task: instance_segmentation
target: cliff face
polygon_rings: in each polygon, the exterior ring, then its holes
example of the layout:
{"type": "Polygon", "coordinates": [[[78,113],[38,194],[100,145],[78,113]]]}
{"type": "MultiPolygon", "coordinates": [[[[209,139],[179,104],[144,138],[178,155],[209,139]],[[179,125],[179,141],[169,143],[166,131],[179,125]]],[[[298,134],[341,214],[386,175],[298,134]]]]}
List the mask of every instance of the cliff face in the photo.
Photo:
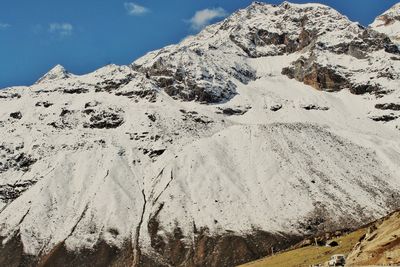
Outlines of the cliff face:
{"type": "Polygon", "coordinates": [[[279,6],[255,3],[180,43],[148,54],[128,66],[109,65],[89,74],[77,76],[58,65],[32,86],[7,88],[0,92],[0,232],[1,242],[0,261],[10,266],[195,266],[230,266],[258,258],[296,243],[305,236],[345,228],[355,228],[378,218],[399,207],[400,147],[399,114],[400,63],[398,49],[386,35],[361,27],[327,6],[315,4],[295,5],[286,2],[279,6]]]}

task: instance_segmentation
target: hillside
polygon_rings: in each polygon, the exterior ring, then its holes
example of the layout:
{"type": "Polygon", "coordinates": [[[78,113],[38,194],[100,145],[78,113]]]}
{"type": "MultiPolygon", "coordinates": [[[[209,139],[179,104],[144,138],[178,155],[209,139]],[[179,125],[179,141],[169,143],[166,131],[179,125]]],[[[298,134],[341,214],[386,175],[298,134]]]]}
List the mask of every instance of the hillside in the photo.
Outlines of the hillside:
{"type": "Polygon", "coordinates": [[[400,264],[400,212],[396,212],[380,220],[369,227],[367,233],[355,247],[349,257],[348,262],[353,265],[357,266],[364,265],[396,265],[400,264]]]}
{"type": "MultiPolygon", "coordinates": [[[[324,243],[337,242],[338,246],[329,247],[324,244],[315,245],[312,238],[306,239],[287,251],[262,259],[242,265],[244,267],[269,267],[278,266],[283,267],[306,266],[321,264],[326,264],[330,257],[336,254],[342,254],[347,255],[346,266],[393,266],[400,263],[400,241],[399,237],[400,225],[400,212],[395,212],[355,231],[347,234],[336,236],[326,232],[326,236],[330,237],[324,243]]],[[[322,240],[320,235],[316,240],[322,240]]]]}
{"type": "Polygon", "coordinates": [[[338,246],[332,247],[323,245],[319,246],[311,245],[300,248],[287,251],[256,261],[246,264],[240,266],[242,267],[306,267],[321,264],[323,265],[330,260],[331,256],[338,254],[348,255],[353,249],[353,248],[366,232],[368,230],[364,228],[353,232],[330,240],[338,243],[338,246]]]}
{"type": "Polygon", "coordinates": [[[268,256],[273,246],[276,251],[287,249],[307,236],[346,228],[355,229],[400,208],[400,50],[386,35],[353,22],[330,7],[317,4],[290,4],[272,5],[256,2],[177,44],[149,53],[128,66],[109,65],[86,75],[76,75],[58,65],[31,86],[11,87],[0,91],[0,250],[0,263],[11,266],[231,266],[268,256]]]}

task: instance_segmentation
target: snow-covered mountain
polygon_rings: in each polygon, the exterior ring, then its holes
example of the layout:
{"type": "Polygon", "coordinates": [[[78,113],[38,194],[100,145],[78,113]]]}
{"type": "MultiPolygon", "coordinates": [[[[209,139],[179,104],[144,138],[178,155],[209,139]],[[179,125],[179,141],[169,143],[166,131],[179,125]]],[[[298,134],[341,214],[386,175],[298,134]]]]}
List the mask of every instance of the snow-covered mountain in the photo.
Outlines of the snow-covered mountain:
{"type": "Polygon", "coordinates": [[[288,247],[306,235],[343,228],[354,228],[385,215],[400,205],[400,50],[386,35],[352,22],[331,8],[316,4],[297,5],[286,2],[277,6],[257,2],[178,44],[149,53],[129,66],[109,65],[87,75],[73,75],[59,65],[30,87],[13,87],[0,91],[0,219],[0,262],[8,266],[229,266],[248,261],[288,247]]]}
{"type": "Polygon", "coordinates": [[[400,45],[400,3],[398,3],[378,17],[376,19],[370,26],[377,31],[388,35],[393,41],[399,45],[400,45]]]}

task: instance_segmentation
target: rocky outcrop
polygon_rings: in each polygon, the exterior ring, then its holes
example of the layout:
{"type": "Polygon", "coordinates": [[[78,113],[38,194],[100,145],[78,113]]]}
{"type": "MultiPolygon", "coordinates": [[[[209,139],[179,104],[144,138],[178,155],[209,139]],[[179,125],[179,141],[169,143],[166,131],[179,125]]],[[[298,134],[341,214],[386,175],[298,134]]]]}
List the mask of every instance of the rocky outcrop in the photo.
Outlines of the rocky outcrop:
{"type": "MultiPolygon", "coordinates": [[[[340,54],[346,54],[354,57],[360,59],[367,58],[369,53],[376,51],[383,50],[389,53],[394,54],[400,54],[400,51],[397,45],[392,42],[389,37],[384,34],[378,33],[367,28],[360,27],[360,31],[358,37],[350,42],[344,42],[331,47],[327,47],[329,51],[340,54]]],[[[322,44],[318,43],[317,46],[325,46],[322,44]]]]}
{"type": "Polygon", "coordinates": [[[35,106],[37,107],[41,107],[48,108],[52,106],[54,104],[47,101],[40,101],[36,103],[35,106]]]}
{"type": "Polygon", "coordinates": [[[4,201],[5,202],[9,202],[14,200],[20,196],[21,194],[27,190],[37,182],[33,181],[22,181],[15,184],[12,184],[0,185],[0,200],[4,201]]]}
{"type": "Polygon", "coordinates": [[[20,235],[17,232],[12,239],[8,241],[6,246],[0,244],[0,261],[4,266],[13,267],[18,267],[22,266],[27,267],[50,267],[54,266],[65,267],[70,266],[83,267],[87,266],[108,267],[112,266],[114,267],[131,266],[133,259],[132,247],[127,243],[122,249],[108,244],[101,240],[93,249],[84,249],[77,251],[69,251],[64,242],[56,245],[52,251],[48,252],[43,252],[40,257],[29,255],[24,252],[23,246],[20,235]]]}
{"type": "Polygon", "coordinates": [[[347,262],[350,266],[373,265],[389,265],[391,266],[400,264],[400,212],[396,212],[378,221],[369,227],[366,234],[359,242],[348,257],[347,262]]]}
{"type": "Polygon", "coordinates": [[[237,106],[239,107],[232,107],[218,108],[219,112],[218,110],[217,113],[222,114],[229,116],[236,115],[242,115],[248,112],[251,108],[252,107],[246,106],[248,107],[243,107],[237,106]]]}
{"type": "Polygon", "coordinates": [[[363,71],[368,73],[368,69],[374,59],[372,55],[378,51],[384,51],[391,54],[400,55],[399,47],[390,40],[388,36],[363,27],[359,25],[348,25],[352,30],[348,32],[339,29],[333,30],[332,29],[313,38],[308,47],[309,52],[307,56],[303,55],[292,63],[291,66],[283,68],[282,73],[292,79],[295,79],[320,90],[333,91],[348,89],[354,94],[361,94],[377,92],[382,89],[381,81],[377,78],[384,77],[388,79],[396,79],[399,73],[390,68],[383,69],[379,77],[371,77],[368,81],[357,77],[359,73],[363,71]],[[332,35],[331,31],[341,32],[349,38],[333,44],[328,42],[326,38],[332,35]],[[343,65],[340,59],[344,59],[347,56],[352,58],[353,65],[343,65]],[[370,63],[366,64],[366,58],[370,63]]]}
{"type": "Polygon", "coordinates": [[[375,116],[369,117],[373,120],[379,122],[387,122],[395,120],[398,118],[399,118],[399,116],[392,113],[391,114],[387,114],[379,116],[375,116]]]}
{"type": "Polygon", "coordinates": [[[88,93],[89,91],[88,89],[84,88],[67,88],[69,89],[64,89],[63,92],[67,94],[77,94],[88,93]]]}
{"type": "Polygon", "coordinates": [[[128,74],[127,76],[121,79],[117,80],[113,79],[114,80],[108,79],[107,79],[98,83],[96,86],[96,92],[100,92],[104,91],[108,92],[115,91],[120,88],[128,84],[134,77],[132,74],[128,74]]]}
{"type": "Polygon", "coordinates": [[[224,234],[214,235],[210,234],[207,228],[197,229],[195,224],[193,225],[194,229],[193,236],[189,237],[183,235],[182,230],[177,227],[173,233],[163,234],[162,228],[156,216],[151,218],[148,224],[148,231],[150,236],[152,249],[157,253],[157,258],[162,259],[159,264],[153,266],[196,266],[225,267],[234,266],[257,259],[288,248],[301,240],[302,236],[276,233],[274,234],[255,229],[253,232],[245,235],[240,235],[228,232],[224,234]]]}
{"type": "MultiPolygon", "coordinates": [[[[316,37],[315,32],[310,32],[303,28],[300,29],[299,35],[294,37],[287,33],[282,33],[270,32],[266,29],[251,28],[246,36],[247,39],[243,40],[243,36],[239,35],[232,34],[229,36],[230,40],[243,50],[249,57],[254,58],[262,57],[267,56],[274,56],[297,52],[308,46],[316,37]],[[276,48],[270,51],[261,51],[260,47],[267,47],[272,46],[276,48]],[[248,45],[249,40],[251,41],[252,45],[248,45]]],[[[304,16],[299,23],[303,24],[307,20],[307,16],[304,16]]]]}
{"type": "Polygon", "coordinates": [[[302,108],[306,110],[318,110],[325,111],[329,110],[329,107],[320,106],[313,104],[310,104],[306,105],[302,105],[302,108]]]}
{"type": "Polygon", "coordinates": [[[272,105],[270,108],[271,111],[275,112],[280,110],[280,108],[281,110],[283,106],[280,104],[274,104],[276,105],[272,105]]]}
{"type": "Polygon", "coordinates": [[[0,173],[12,169],[19,171],[23,171],[25,172],[29,170],[30,166],[34,164],[37,161],[33,157],[24,153],[20,153],[18,154],[9,154],[6,156],[6,160],[7,161],[3,162],[0,161],[0,173]]]}
{"type": "Polygon", "coordinates": [[[20,94],[7,91],[8,90],[4,91],[2,91],[4,90],[0,91],[0,99],[9,99],[20,98],[21,96],[20,94]]]}
{"type": "Polygon", "coordinates": [[[10,116],[11,118],[19,120],[22,119],[22,113],[18,111],[19,112],[16,112],[10,113],[10,116]]]}
{"type": "MultiPolygon", "coordinates": [[[[385,35],[350,21],[345,17],[327,6],[319,5],[302,5],[291,4],[286,2],[278,6],[255,2],[249,7],[237,12],[220,23],[209,27],[197,36],[190,37],[177,45],[167,47],[158,51],[152,52],[134,62],[131,68],[143,74],[169,95],[176,99],[206,103],[214,103],[226,101],[235,96],[236,92],[235,80],[245,84],[256,79],[256,73],[241,59],[283,55],[298,52],[307,52],[311,55],[301,57],[289,67],[283,69],[282,73],[321,90],[336,91],[348,88],[353,94],[361,94],[375,92],[381,89],[379,82],[374,80],[360,81],[354,78],[357,74],[358,70],[347,69],[340,66],[340,62],[327,64],[322,61],[328,52],[337,55],[347,55],[359,60],[365,70],[369,65],[364,60],[369,58],[371,53],[382,51],[396,55],[400,54],[399,48],[385,35]]],[[[383,71],[384,75],[393,79],[397,76],[396,71],[383,71]]]]}
{"type": "Polygon", "coordinates": [[[282,70],[282,74],[287,76],[292,79],[295,79],[313,87],[320,90],[334,91],[338,91],[345,88],[349,87],[349,81],[344,77],[336,72],[332,66],[323,66],[317,63],[311,58],[301,58],[294,62],[291,67],[287,67],[282,70]]]}
{"type": "MultiPolygon", "coordinates": [[[[200,56],[193,51],[188,50],[187,52],[194,58],[175,60],[176,54],[166,55],[166,58],[161,57],[150,66],[146,67],[138,65],[134,65],[135,69],[146,74],[148,78],[154,81],[157,86],[165,91],[169,95],[177,99],[181,99],[185,101],[190,101],[194,100],[199,102],[210,103],[220,102],[224,100],[229,99],[236,94],[235,90],[236,86],[226,75],[223,70],[219,70],[214,74],[210,73],[204,66],[204,60],[200,58],[207,55],[200,56]],[[193,67],[190,68],[184,68],[185,65],[193,67]],[[198,66],[194,64],[199,64],[198,66]]],[[[244,81],[254,79],[254,74],[249,70],[236,67],[231,70],[235,77],[244,81]]]]}
{"type": "Polygon", "coordinates": [[[295,79],[319,90],[330,91],[339,91],[347,88],[352,93],[358,95],[368,93],[372,93],[379,94],[382,90],[383,85],[380,85],[379,81],[369,80],[368,81],[362,80],[359,81],[356,77],[357,73],[338,65],[330,64],[323,64],[319,63],[319,56],[323,56],[321,53],[317,52],[308,57],[301,57],[292,63],[291,67],[286,67],[282,69],[282,74],[287,76],[291,79],[295,79]]]}
{"type": "MultiPolygon", "coordinates": [[[[167,267],[171,266],[194,267],[206,266],[213,267],[230,267],[263,257],[271,254],[272,251],[277,252],[287,248],[301,240],[299,236],[274,235],[269,233],[259,232],[244,236],[240,236],[229,234],[218,236],[211,236],[206,233],[198,233],[194,238],[195,245],[185,244],[180,238],[179,229],[165,240],[165,242],[152,235],[152,245],[159,252],[159,256],[143,254],[140,259],[138,266],[145,267],[167,267]]],[[[52,251],[44,253],[39,257],[32,256],[24,253],[22,243],[18,234],[8,241],[6,246],[0,245],[0,262],[6,266],[15,267],[23,266],[30,267],[40,266],[45,267],[57,266],[62,267],[74,266],[81,267],[89,266],[104,267],[115,266],[113,267],[129,266],[133,266],[134,259],[133,248],[128,241],[122,248],[118,248],[101,241],[94,247],[90,249],[82,249],[78,251],[69,251],[64,242],[56,245],[52,251]]]]}
{"type": "Polygon", "coordinates": [[[383,110],[387,110],[400,111],[400,104],[392,103],[384,103],[382,104],[376,104],[375,107],[377,109],[383,110]]]}
{"type": "Polygon", "coordinates": [[[89,122],[85,123],[84,123],[83,127],[88,128],[107,129],[116,128],[123,124],[124,120],[123,115],[123,111],[121,110],[116,110],[109,108],[111,109],[105,110],[101,110],[87,109],[83,111],[85,114],[89,116],[89,122]]]}

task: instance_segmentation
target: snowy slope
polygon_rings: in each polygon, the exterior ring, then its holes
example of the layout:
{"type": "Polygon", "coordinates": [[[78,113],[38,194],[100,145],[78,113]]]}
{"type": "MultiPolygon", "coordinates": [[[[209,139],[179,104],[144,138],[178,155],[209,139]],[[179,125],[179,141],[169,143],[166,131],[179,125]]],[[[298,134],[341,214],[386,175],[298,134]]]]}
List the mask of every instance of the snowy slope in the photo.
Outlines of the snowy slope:
{"type": "Polygon", "coordinates": [[[400,55],[391,42],[359,26],[329,7],[315,4],[296,5],[285,2],[279,6],[257,3],[237,12],[222,22],[208,27],[197,36],[189,37],[180,43],[148,54],[128,66],[110,65],[82,76],[72,74],[58,65],[32,86],[8,88],[0,92],[0,237],[3,246],[0,250],[0,261],[10,261],[10,252],[17,243],[21,256],[11,260],[16,265],[25,260],[32,264],[70,266],[71,262],[104,266],[115,264],[153,266],[228,266],[265,255],[271,247],[284,248],[302,236],[329,229],[352,228],[381,217],[399,206],[400,170],[399,91],[400,55]],[[298,73],[297,66],[302,59],[310,64],[310,73],[298,73]],[[95,258],[75,258],[87,248],[95,258]],[[356,91],[358,87],[372,85],[376,89],[356,91]],[[228,243],[237,249],[234,254],[228,243]]]}
{"type": "Polygon", "coordinates": [[[377,31],[385,34],[389,36],[392,40],[398,44],[400,44],[400,3],[398,3],[378,17],[376,19],[370,26],[372,28],[377,31]]]}

